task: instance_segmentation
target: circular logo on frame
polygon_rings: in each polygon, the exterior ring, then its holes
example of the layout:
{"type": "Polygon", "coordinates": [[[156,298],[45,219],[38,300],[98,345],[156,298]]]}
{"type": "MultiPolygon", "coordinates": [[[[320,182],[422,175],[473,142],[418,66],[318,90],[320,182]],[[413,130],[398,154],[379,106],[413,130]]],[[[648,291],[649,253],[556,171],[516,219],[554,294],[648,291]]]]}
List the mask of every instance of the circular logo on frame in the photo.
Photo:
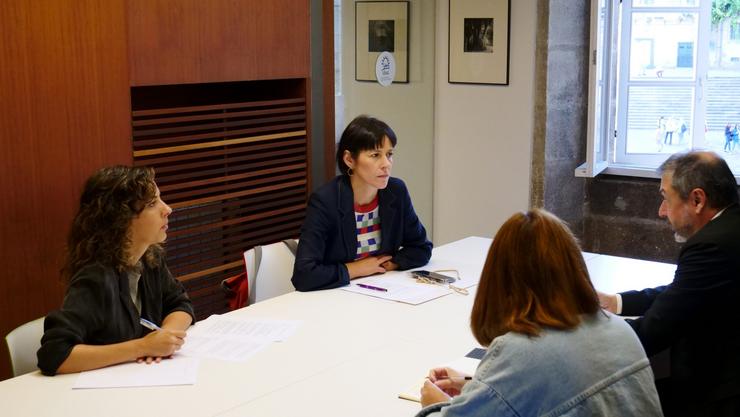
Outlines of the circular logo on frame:
{"type": "Polygon", "coordinates": [[[394,57],[392,53],[386,51],[379,54],[376,63],[376,77],[379,84],[383,86],[389,86],[393,81],[395,77],[396,65],[394,57]]]}

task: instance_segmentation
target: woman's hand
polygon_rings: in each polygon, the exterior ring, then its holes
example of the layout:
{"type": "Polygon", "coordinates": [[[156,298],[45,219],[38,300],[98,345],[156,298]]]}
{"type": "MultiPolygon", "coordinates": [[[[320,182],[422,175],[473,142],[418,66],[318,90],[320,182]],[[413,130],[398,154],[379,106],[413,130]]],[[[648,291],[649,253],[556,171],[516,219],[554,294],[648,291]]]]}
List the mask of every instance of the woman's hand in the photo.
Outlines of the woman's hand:
{"type": "Polygon", "coordinates": [[[186,332],[182,330],[161,329],[150,333],[141,339],[142,356],[136,361],[150,363],[155,362],[159,363],[163,357],[169,357],[183,345],[186,332]]]}
{"type": "Polygon", "coordinates": [[[183,345],[186,333],[182,330],[163,329],[150,333],[144,337],[107,345],[91,345],[79,344],[75,345],[67,358],[57,369],[57,374],[79,372],[131,361],[153,363],[170,356],[183,345]]]}
{"type": "MultiPolygon", "coordinates": [[[[182,340],[182,342],[174,349],[178,351],[184,342],[184,335],[182,335],[192,322],[192,318],[188,313],[181,311],[174,311],[166,316],[161,327],[160,332],[169,332],[182,340]]],[[[154,362],[159,363],[163,359],[171,358],[171,354],[164,356],[159,356],[151,355],[143,356],[137,359],[138,363],[146,362],[148,364],[154,362]]],[[[154,333],[150,333],[148,336],[152,335],[154,333]]]]}
{"type": "Polygon", "coordinates": [[[443,367],[441,368],[435,368],[430,370],[428,378],[432,383],[446,394],[451,397],[459,395],[463,387],[467,382],[466,378],[468,375],[447,367],[443,367]]]}
{"type": "Polygon", "coordinates": [[[398,269],[399,267],[398,265],[391,260],[389,260],[387,261],[382,263],[381,266],[382,267],[384,268],[386,272],[389,271],[393,271],[398,269]]]}
{"type": "Polygon", "coordinates": [[[345,264],[348,270],[350,279],[353,279],[386,272],[386,269],[381,265],[391,260],[393,256],[385,255],[383,256],[372,256],[359,260],[351,262],[345,264]]]}
{"type": "Polygon", "coordinates": [[[426,379],[421,389],[421,395],[420,400],[422,407],[426,407],[432,404],[450,401],[451,397],[444,392],[436,385],[430,379],[426,379]]]}

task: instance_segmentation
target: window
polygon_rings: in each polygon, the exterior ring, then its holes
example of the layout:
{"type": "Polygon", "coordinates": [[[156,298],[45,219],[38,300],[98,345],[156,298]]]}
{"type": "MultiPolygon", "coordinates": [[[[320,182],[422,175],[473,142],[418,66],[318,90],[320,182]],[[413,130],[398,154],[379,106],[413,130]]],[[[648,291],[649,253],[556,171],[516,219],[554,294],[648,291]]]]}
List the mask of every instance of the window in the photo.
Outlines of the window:
{"type": "Polygon", "coordinates": [[[740,23],[735,22],[731,24],[730,29],[730,40],[733,41],[740,41],[740,23]]]}
{"type": "Polygon", "coordinates": [[[342,42],[343,38],[342,27],[342,0],[334,0],[334,9],[333,13],[334,19],[333,23],[334,33],[334,64],[335,72],[334,76],[335,90],[335,139],[338,143],[344,128],[344,97],[342,89],[342,42]]]}
{"type": "Polygon", "coordinates": [[[737,177],[740,172],[740,145],[737,132],[740,127],[740,42],[732,42],[735,22],[740,19],[740,5],[732,0],[592,0],[590,84],[588,124],[588,161],[576,170],[576,175],[592,177],[601,172],[637,176],[656,177],[655,169],[672,153],[692,149],[710,149],[726,158],[737,177]]]}

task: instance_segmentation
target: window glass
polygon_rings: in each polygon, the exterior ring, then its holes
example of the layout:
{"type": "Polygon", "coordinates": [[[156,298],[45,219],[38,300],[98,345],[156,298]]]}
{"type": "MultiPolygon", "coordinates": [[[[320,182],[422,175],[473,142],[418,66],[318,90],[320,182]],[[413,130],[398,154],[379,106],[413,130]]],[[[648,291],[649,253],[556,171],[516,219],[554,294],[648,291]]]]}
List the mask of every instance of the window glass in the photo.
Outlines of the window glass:
{"type": "Polygon", "coordinates": [[[695,64],[696,46],[698,31],[698,13],[632,13],[630,56],[630,79],[639,79],[670,80],[675,79],[693,79],[695,75],[695,64]]]}
{"type": "Polygon", "coordinates": [[[342,95],[342,85],[341,81],[342,73],[342,36],[341,25],[342,19],[341,0],[334,0],[334,10],[333,14],[334,20],[333,24],[334,30],[334,66],[335,72],[334,76],[335,86],[335,95],[339,96],[342,95]]]}
{"type": "Polygon", "coordinates": [[[698,6],[699,0],[637,0],[633,2],[632,7],[686,7],[694,7],[698,6]]]}
{"type": "Polygon", "coordinates": [[[669,154],[690,149],[692,145],[691,134],[691,123],[693,111],[693,87],[634,86],[630,86],[629,91],[629,101],[627,123],[627,147],[626,152],[630,154],[641,153],[664,153],[669,154]]]}
{"type": "Polygon", "coordinates": [[[719,153],[727,160],[736,175],[740,173],[740,145],[737,130],[740,124],[740,2],[729,0],[716,0],[712,2],[709,36],[707,79],[704,90],[706,95],[705,128],[705,140],[704,147],[711,149],[719,153]]]}
{"type": "MultiPolygon", "coordinates": [[[[740,0],[605,0],[614,3],[614,13],[599,13],[598,25],[607,28],[604,35],[598,30],[592,33],[591,45],[598,78],[593,78],[590,108],[596,118],[590,125],[596,128],[589,138],[591,149],[604,149],[607,173],[654,176],[654,171],[671,153],[693,149],[710,149],[722,155],[736,174],[740,174],[740,0]],[[603,36],[614,36],[616,46],[610,49],[617,55],[611,58],[601,51],[610,51],[603,36]],[[613,122],[615,134],[605,134],[598,128],[613,122]],[[617,79],[615,88],[604,88],[604,80],[617,79]]],[[[592,7],[604,8],[604,0],[592,0],[592,7]]]]}

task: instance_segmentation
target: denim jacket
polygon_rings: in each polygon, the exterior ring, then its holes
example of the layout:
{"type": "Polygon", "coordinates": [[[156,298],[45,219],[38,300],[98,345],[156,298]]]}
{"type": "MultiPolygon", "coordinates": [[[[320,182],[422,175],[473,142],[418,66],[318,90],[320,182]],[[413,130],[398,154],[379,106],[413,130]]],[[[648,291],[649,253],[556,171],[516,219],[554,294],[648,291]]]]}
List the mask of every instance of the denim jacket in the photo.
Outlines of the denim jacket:
{"type": "Polygon", "coordinates": [[[487,416],[608,416],[663,416],[649,362],[634,332],[620,317],[600,312],[592,316],[584,316],[581,324],[571,331],[543,330],[537,338],[511,332],[494,339],[472,379],[465,385],[460,395],[454,397],[450,403],[435,404],[422,409],[417,416],[464,416],[468,417],[487,416]]]}

